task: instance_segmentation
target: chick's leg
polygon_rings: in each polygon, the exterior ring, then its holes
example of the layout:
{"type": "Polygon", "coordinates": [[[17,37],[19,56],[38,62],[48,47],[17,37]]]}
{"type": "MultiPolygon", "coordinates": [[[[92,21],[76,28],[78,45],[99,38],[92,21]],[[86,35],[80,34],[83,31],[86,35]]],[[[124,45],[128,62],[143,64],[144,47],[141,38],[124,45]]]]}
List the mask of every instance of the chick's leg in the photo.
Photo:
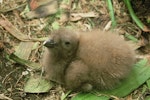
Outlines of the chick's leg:
{"type": "Polygon", "coordinates": [[[86,66],[81,60],[78,60],[74,61],[71,63],[66,71],[65,76],[65,85],[68,89],[77,90],[90,91],[92,88],[92,86],[89,82],[89,78],[90,80],[88,73],[89,75],[89,70],[88,66],[86,66]]]}

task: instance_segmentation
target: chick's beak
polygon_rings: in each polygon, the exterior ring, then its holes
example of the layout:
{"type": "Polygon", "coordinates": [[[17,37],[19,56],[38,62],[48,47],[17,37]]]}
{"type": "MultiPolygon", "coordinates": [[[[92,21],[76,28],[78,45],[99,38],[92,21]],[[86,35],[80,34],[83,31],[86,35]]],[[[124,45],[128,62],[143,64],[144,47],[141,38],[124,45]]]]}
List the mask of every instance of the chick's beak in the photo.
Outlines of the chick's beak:
{"type": "Polygon", "coordinates": [[[43,44],[45,47],[52,48],[56,45],[55,44],[54,40],[50,39],[45,41],[44,42],[43,44]]]}

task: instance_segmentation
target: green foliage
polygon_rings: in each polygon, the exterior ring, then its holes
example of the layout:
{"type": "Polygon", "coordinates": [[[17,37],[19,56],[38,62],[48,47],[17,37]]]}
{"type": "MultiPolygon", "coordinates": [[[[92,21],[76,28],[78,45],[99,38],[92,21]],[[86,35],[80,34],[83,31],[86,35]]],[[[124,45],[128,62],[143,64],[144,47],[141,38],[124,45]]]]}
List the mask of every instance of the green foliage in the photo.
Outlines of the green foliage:
{"type": "Polygon", "coordinates": [[[146,81],[148,82],[146,82],[149,89],[150,89],[150,79],[148,80],[146,81]]]}
{"type": "Polygon", "coordinates": [[[132,35],[127,33],[126,32],[125,37],[132,41],[136,43],[139,42],[137,41],[139,40],[132,35]]]}
{"type": "Polygon", "coordinates": [[[10,59],[22,65],[28,66],[30,68],[34,70],[40,70],[41,69],[41,65],[37,63],[31,62],[27,60],[22,59],[15,55],[16,54],[11,54],[8,59],[10,59]]]}
{"type": "Polygon", "coordinates": [[[52,29],[57,30],[60,28],[59,23],[55,21],[55,22],[52,23],[52,29]]]}
{"type": "Polygon", "coordinates": [[[124,2],[126,5],[133,20],[138,26],[139,27],[144,31],[150,31],[141,21],[136,15],[134,12],[133,8],[132,8],[130,0],[124,0],[124,2]]]}
{"type": "Polygon", "coordinates": [[[66,100],[67,96],[72,92],[70,91],[66,92],[68,93],[63,93],[61,97],[61,100],[66,100]]]}
{"type": "Polygon", "coordinates": [[[80,93],[73,98],[72,100],[109,100],[107,99],[111,98],[112,94],[114,96],[120,97],[124,97],[126,96],[136,89],[143,84],[146,80],[150,78],[150,65],[147,64],[147,59],[144,59],[138,62],[138,63],[134,65],[133,69],[130,74],[129,77],[124,80],[121,85],[120,85],[116,88],[112,90],[102,91],[93,91],[97,94],[87,93],[80,93]]]}
{"type": "Polygon", "coordinates": [[[96,95],[91,93],[79,93],[78,95],[71,99],[74,100],[110,100],[108,99],[111,97],[102,95],[98,96],[96,95]]]}
{"type": "Polygon", "coordinates": [[[48,92],[52,87],[53,86],[51,82],[50,84],[50,82],[45,80],[41,78],[40,77],[40,76],[36,78],[34,77],[30,77],[30,78],[26,83],[24,87],[24,92],[31,93],[41,93],[48,92]]]}
{"type": "Polygon", "coordinates": [[[115,28],[117,23],[116,22],[115,18],[114,11],[112,3],[112,0],[108,0],[106,1],[108,6],[110,16],[112,23],[112,28],[115,28]]]}
{"type": "Polygon", "coordinates": [[[150,23],[150,18],[147,18],[147,23],[150,23]]]}

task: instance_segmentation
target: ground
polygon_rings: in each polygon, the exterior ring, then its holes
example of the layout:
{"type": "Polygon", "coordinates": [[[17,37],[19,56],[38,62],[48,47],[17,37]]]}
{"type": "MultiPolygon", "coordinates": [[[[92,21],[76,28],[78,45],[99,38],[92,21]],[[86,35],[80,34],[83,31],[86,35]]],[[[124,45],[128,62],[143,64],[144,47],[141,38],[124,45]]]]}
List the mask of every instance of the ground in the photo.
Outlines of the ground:
{"type": "MultiPolygon", "coordinates": [[[[28,19],[27,17],[23,16],[27,2],[24,0],[0,0],[0,59],[0,99],[13,100],[59,100],[61,96],[66,93],[65,89],[61,88],[59,85],[55,86],[47,93],[38,94],[36,93],[33,94],[29,93],[25,93],[23,90],[25,84],[30,75],[31,75],[37,71],[31,71],[30,73],[30,69],[25,65],[16,62],[9,58],[10,55],[16,51],[16,47],[22,42],[26,39],[18,35],[17,32],[23,34],[29,38],[41,38],[49,36],[50,32],[55,29],[61,26],[66,27],[74,27],[78,29],[85,30],[90,30],[94,28],[98,28],[108,30],[110,30],[111,26],[110,21],[111,21],[107,4],[105,0],[71,0],[68,3],[67,0],[60,0],[58,3],[59,7],[59,11],[55,14],[50,15],[46,17],[38,19],[28,19]],[[5,26],[7,25],[9,22],[10,26],[5,26]],[[62,8],[64,11],[62,14],[62,8]],[[3,22],[4,19],[7,22],[3,22]]],[[[150,31],[144,31],[136,25],[136,24],[132,19],[123,0],[113,0],[113,6],[115,13],[115,17],[117,21],[117,26],[115,27],[115,31],[124,36],[126,36],[126,33],[135,37],[138,42],[135,47],[137,54],[141,57],[145,57],[149,56],[149,40],[150,36],[149,35],[150,31]]],[[[136,14],[141,21],[150,29],[150,0],[132,0],[131,4],[136,14]]],[[[143,85],[124,98],[119,98],[121,99],[134,100],[132,99],[140,100],[144,100],[145,98],[150,92],[148,89],[144,90],[145,84],[143,85]]],[[[27,60],[33,62],[40,63],[41,58],[43,50],[42,46],[43,40],[37,39],[39,40],[32,40],[40,45],[35,49],[33,49],[29,56],[27,60]]],[[[77,93],[70,93],[66,99],[68,100],[77,93]]],[[[130,41],[130,38],[126,39],[130,41]]]]}

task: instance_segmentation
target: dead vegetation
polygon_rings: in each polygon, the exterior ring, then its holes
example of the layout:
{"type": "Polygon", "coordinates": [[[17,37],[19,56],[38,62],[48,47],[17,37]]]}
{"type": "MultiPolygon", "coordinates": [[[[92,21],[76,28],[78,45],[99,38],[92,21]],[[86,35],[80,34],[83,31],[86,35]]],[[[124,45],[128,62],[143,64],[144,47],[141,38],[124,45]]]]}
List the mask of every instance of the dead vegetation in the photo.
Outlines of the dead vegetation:
{"type": "MultiPolygon", "coordinates": [[[[24,92],[24,87],[28,78],[36,73],[40,75],[41,71],[39,71],[40,67],[40,61],[42,54],[43,50],[42,43],[51,32],[52,30],[57,29],[62,26],[65,27],[70,27],[79,29],[84,30],[90,30],[94,28],[98,28],[107,30],[111,30],[111,21],[109,12],[106,0],[58,0],[58,10],[56,10],[56,6],[54,6],[54,12],[50,15],[44,18],[32,19],[31,15],[34,13],[29,14],[25,16],[26,12],[29,12],[26,0],[0,0],[0,61],[0,99],[13,100],[60,100],[58,99],[64,100],[66,95],[68,100],[77,93],[71,93],[66,91],[59,86],[55,86],[47,93],[37,93],[33,94],[24,92]],[[17,55],[16,59],[13,54],[17,55]]],[[[134,21],[132,20],[124,2],[121,0],[113,0],[113,6],[115,14],[117,25],[115,29],[118,33],[126,37],[126,39],[132,41],[139,58],[147,58],[149,61],[149,56],[150,46],[149,39],[150,37],[149,32],[144,31],[138,27],[134,21]]],[[[142,22],[148,27],[150,27],[150,7],[149,9],[150,1],[148,0],[132,0],[131,4],[135,12],[142,22]]],[[[145,83],[143,85],[122,99],[133,100],[133,99],[144,100],[150,93],[150,92],[145,83]]],[[[118,100],[122,98],[112,97],[118,100]]],[[[39,3],[39,7],[43,3],[39,3]]],[[[39,16],[38,14],[33,16],[39,16]]],[[[48,0],[46,1],[52,1],[48,0]]]]}

